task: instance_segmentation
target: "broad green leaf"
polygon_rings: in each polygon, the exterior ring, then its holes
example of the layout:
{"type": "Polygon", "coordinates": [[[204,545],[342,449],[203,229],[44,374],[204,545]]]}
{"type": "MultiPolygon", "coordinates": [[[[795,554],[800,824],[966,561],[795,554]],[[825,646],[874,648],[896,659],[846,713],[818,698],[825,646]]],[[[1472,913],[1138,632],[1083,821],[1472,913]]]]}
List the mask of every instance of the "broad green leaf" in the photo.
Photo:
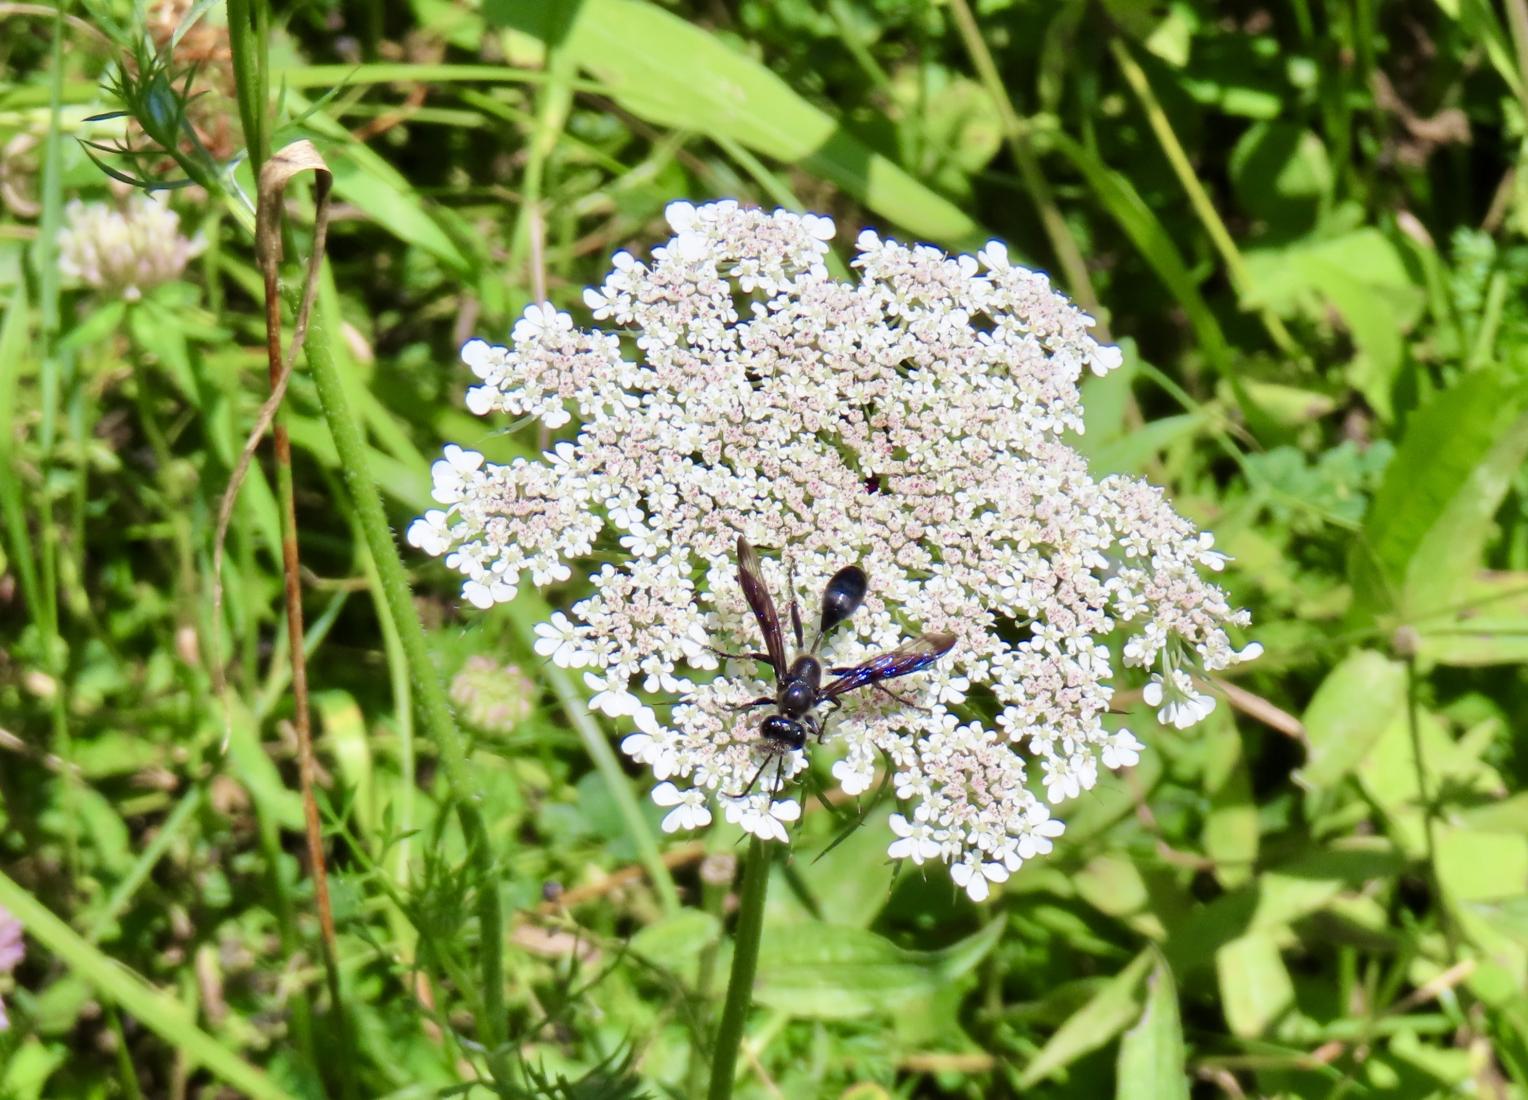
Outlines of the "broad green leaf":
{"type": "Polygon", "coordinates": [[[1274,232],[1285,237],[1314,226],[1327,205],[1333,183],[1333,171],[1324,145],[1316,134],[1286,121],[1256,123],[1248,128],[1231,153],[1228,166],[1237,198],[1244,210],[1267,225],[1274,232]]]}
{"type": "Polygon", "coordinates": [[[1142,980],[1151,968],[1154,957],[1153,952],[1142,952],[1104,986],[1085,1004],[1063,1023],[1025,1068],[1020,1078],[1020,1088],[1029,1088],[1080,1058],[1105,1045],[1138,1018],[1141,1004],[1139,990],[1142,980]]]}
{"type": "Polygon", "coordinates": [[[796,865],[797,873],[812,897],[823,920],[831,924],[855,927],[867,927],[890,897],[892,878],[886,850],[890,833],[888,822],[890,810],[872,813],[829,851],[820,852],[837,837],[839,827],[826,831],[814,850],[800,852],[796,865]]]}
{"type": "Polygon", "coordinates": [[[1455,739],[1449,727],[1436,715],[1423,709],[1417,716],[1414,734],[1408,719],[1393,723],[1375,745],[1356,773],[1368,798],[1384,811],[1387,831],[1412,858],[1421,858],[1427,851],[1422,799],[1418,786],[1418,763],[1416,749],[1420,746],[1428,791],[1431,797],[1444,790],[1454,798],[1469,801],[1496,796],[1504,787],[1501,777],[1480,756],[1487,746],[1467,739],[1455,739]]]}
{"type": "Polygon", "coordinates": [[[815,923],[766,927],[762,949],[763,964],[755,983],[754,1000],[796,1017],[828,1019],[845,1018],[892,1011],[913,998],[930,996],[944,985],[970,971],[998,940],[1005,922],[999,918],[974,935],[939,952],[920,952],[904,949],[881,936],[865,930],[815,923]]]}
{"type": "Polygon", "coordinates": [[[1240,734],[1228,712],[1216,712],[1203,734],[1205,753],[1204,786],[1211,800],[1203,831],[1205,853],[1216,862],[1215,875],[1223,886],[1231,887],[1247,880],[1253,873],[1259,850],[1259,826],[1257,810],[1251,791],[1248,766],[1240,734]]]}
{"type": "Polygon", "coordinates": [[[1528,792],[1518,792],[1506,798],[1495,800],[1479,805],[1460,809],[1455,815],[1458,821],[1472,830],[1484,832],[1517,832],[1528,836],[1528,792]]]}
{"type": "MultiPolygon", "coordinates": [[[[1441,886],[1457,900],[1466,901],[1521,899],[1528,893],[1528,834],[1502,833],[1444,827],[1437,831],[1437,852],[1438,874],[1441,886]]],[[[1528,932],[1528,921],[1523,926],[1528,932]]]]}
{"type": "Polygon", "coordinates": [[[1354,588],[1353,621],[1358,626],[1389,615],[1414,624],[1450,612],[1460,601],[1477,569],[1496,511],[1528,451],[1528,385],[1497,370],[1483,370],[1464,377],[1413,417],[1350,554],[1349,569],[1354,588]]]}
{"type": "Polygon", "coordinates": [[[68,1048],[62,1044],[46,1045],[33,1035],[22,1040],[6,1060],[0,1075],[0,1094],[11,1100],[38,1100],[45,1095],[44,1090],[49,1078],[69,1057],[68,1048]]]}
{"type": "Polygon", "coordinates": [[[544,39],[561,35],[555,48],[570,51],[580,65],[607,85],[611,97],[625,109],[654,124],[735,140],[755,152],[801,168],[836,183],[877,213],[922,238],[954,245],[973,244],[982,231],[972,218],[887,158],[864,145],[830,115],[803,98],[775,73],[700,27],[645,0],[584,0],[571,16],[571,24],[559,28],[554,6],[520,2],[494,4],[491,19],[544,39]]]}
{"type": "Polygon", "coordinates": [[[1457,608],[1447,613],[1429,618],[1418,624],[1418,655],[1424,662],[1465,667],[1528,663],[1528,571],[1480,573],[1466,580],[1457,608]]]}
{"type": "Polygon", "coordinates": [[[1374,651],[1360,650],[1349,654],[1321,683],[1302,718],[1307,732],[1308,763],[1294,775],[1296,782],[1315,795],[1328,794],[1356,768],[1389,727],[1404,720],[1406,701],[1405,666],[1374,651]]]}
{"type": "Polygon", "coordinates": [[[1138,933],[1156,941],[1165,939],[1167,922],[1175,917],[1182,903],[1169,891],[1162,889],[1160,880],[1154,883],[1139,864],[1125,855],[1107,853],[1096,856],[1070,877],[1078,896],[1100,912],[1125,924],[1138,933]]]}
{"type": "Polygon", "coordinates": [[[1410,276],[1398,249],[1377,229],[1362,228],[1337,237],[1247,252],[1246,263],[1249,285],[1244,305],[1270,308],[1282,316],[1304,315],[1320,321],[1329,307],[1337,311],[1349,331],[1358,354],[1350,379],[1370,403],[1387,421],[1393,414],[1391,394],[1404,357],[1403,333],[1420,312],[1424,296],[1410,276]]]}
{"type": "Polygon", "coordinates": [[[1521,832],[1484,832],[1472,829],[1445,827],[1437,829],[1437,875],[1448,904],[1466,938],[1495,966],[1504,969],[1519,990],[1528,978],[1528,835],[1521,832]]]}
{"type": "Polygon", "coordinates": [[[1189,1081],[1186,1070],[1186,1057],[1175,983],[1166,962],[1159,957],[1146,982],[1146,999],[1139,1022],[1125,1034],[1121,1042],[1117,1066],[1117,1097],[1123,1100],[1149,1097],[1153,1100],[1189,1100],[1189,1081]]]}
{"type": "Polygon", "coordinates": [[[681,972],[681,964],[695,958],[705,949],[718,943],[722,926],[715,916],[698,909],[681,909],[644,927],[631,938],[630,947],[633,952],[657,966],[681,972]]]}
{"type": "Polygon", "coordinates": [[[393,178],[391,171],[379,171],[370,158],[357,151],[360,147],[352,145],[333,149],[326,158],[334,177],[334,198],[354,205],[365,213],[379,226],[405,242],[417,246],[439,259],[460,276],[468,273],[471,265],[454,242],[421,205],[413,190],[393,178]]]}
{"type": "Polygon", "coordinates": [[[1386,841],[1362,838],[1305,853],[1257,876],[1244,886],[1224,894],[1172,928],[1164,952],[1174,969],[1181,972],[1212,963],[1215,952],[1223,945],[1255,931],[1275,931],[1324,907],[1329,901],[1343,891],[1396,874],[1405,862],[1386,841]]]}
{"type": "Polygon", "coordinates": [[[1266,933],[1254,933],[1226,943],[1217,950],[1215,960],[1222,1009],[1231,1032],[1241,1038],[1253,1038],[1266,1034],[1270,1028],[1294,1003],[1293,984],[1274,937],[1266,933]]]}
{"type": "MultiPolygon", "coordinates": [[[[304,812],[299,796],[286,786],[279,772],[262,745],[253,718],[236,695],[229,693],[226,698],[226,741],[231,766],[227,769],[250,793],[262,814],[267,814],[283,828],[299,832],[303,828],[304,812]]],[[[220,714],[214,720],[222,724],[225,716],[220,714]]]]}
{"type": "Polygon", "coordinates": [[[1318,420],[1332,412],[1338,403],[1332,396],[1305,388],[1251,379],[1244,380],[1245,389],[1265,416],[1282,428],[1292,428],[1318,420]]]}

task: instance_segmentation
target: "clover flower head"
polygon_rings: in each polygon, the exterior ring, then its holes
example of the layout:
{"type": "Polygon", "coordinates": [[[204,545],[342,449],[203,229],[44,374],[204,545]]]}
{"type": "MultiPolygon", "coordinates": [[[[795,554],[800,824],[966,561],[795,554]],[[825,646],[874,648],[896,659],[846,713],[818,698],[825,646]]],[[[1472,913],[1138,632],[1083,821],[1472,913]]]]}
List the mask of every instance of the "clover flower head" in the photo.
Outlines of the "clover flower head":
{"type": "Polygon", "coordinates": [[[65,208],[65,223],[58,236],[60,272],[67,278],[84,285],[117,294],[129,301],[140,299],[145,291],[181,276],[189,260],[206,248],[201,236],[189,240],[179,232],[179,216],[164,201],[140,192],[132,195],[121,210],[102,202],[71,201],[65,208]]]}
{"type": "Polygon", "coordinates": [[[537,653],[586,675],[594,708],[627,724],[622,750],[652,771],[666,831],[709,824],[711,802],[750,834],[781,841],[800,812],[787,787],[813,753],[832,759],[831,776],[851,796],[871,790],[883,768],[900,806],[891,819],[893,858],[946,863],[955,882],[978,901],[1062,833],[1051,807],[1095,786],[1100,769],[1133,765],[1144,747],[1130,732],[1105,727],[1116,664],[1158,670],[1166,722],[1203,716],[1195,677],[1256,655],[1226,635],[1250,620],[1200,574],[1227,559],[1152,486],[1132,477],[1093,478],[1065,434],[1083,431],[1079,379],[1117,368],[1121,354],[1090,337],[1091,320],[994,242],[971,257],[859,234],[854,279],[835,280],[826,267],[830,219],[723,203],[670,205],[671,238],[645,260],[618,252],[602,285],[584,292],[593,328],[542,304],[528,309],[505,347],[474,339],[461,354],[477,380],[466,399],[472,411],[535,419],[556,436],[542,457],[498,464],[451,445],[434,470],[436,508],[414,522],[408,540],[461,573],[463,597],[479,607],[510,600],[524,581],[540,586],[566,579],[580,559],[592,559],[590,592],[537,631],[537,653]],[[814,595],[841,565],[858,562],[871,579],[865,604],[824,643],[826,666],[850,666],[922,633],[953,633],[956,645],[928,669],[896,682],[899,699],[869,688],[847,693],[807,751],[778,753],[759,737],[760,711],[737,706],[776,690],[760,663],[715,655],[759,650],[758,628],[737,582],[737,538],[761,548],[763,574],[785,621],[792,597],[815,619],[814,595]]]}
{"type": "Polygon", "coordinates": [[[537,693],[535,685],[527,674],[516,664],[505,664],[483,655],[474,655],[468,659],[451,681],[450,696],[467,723],[477,729],[491,733],[510,733],[532,713],[537,693]]]}
{"type": "MultiPolygon", "coordinates": [[[[20,922],[5,909],[0,906],[0,974],[7,974],[20,964],[24,956],[23,930],[20,922]]],[[[10,1025],[3,1001],[0,999],[0,1031],[6,1031],[10,1025]]]]}

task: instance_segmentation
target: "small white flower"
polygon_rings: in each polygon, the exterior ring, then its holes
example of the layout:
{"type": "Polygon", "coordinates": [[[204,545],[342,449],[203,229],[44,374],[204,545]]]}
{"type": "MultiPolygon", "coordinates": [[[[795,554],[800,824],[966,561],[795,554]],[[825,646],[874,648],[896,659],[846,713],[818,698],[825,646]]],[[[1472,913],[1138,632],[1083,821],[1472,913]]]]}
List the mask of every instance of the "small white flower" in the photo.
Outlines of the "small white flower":
{"type": "Polygon", "coordinates": [[[581,644],[577,628],[563,612],[554,612],[549,622],[536,624],[534,631],[537,636],[533,648],[538,655],[549,658],[559,667],[569,669],[584,668],[589,662],[589,654],[581,644]]]}
{"type": "Polygon", "coordinates": [[[517,343],[526,343],[554,336],[558,333],[571,331],[574,324],[570,315],[558,311],[547,303],[534,303],[527,306],[512,332],[512,339],[517,343]]]}
{"type": "Polygon", "coordinates": [[[800,818],[800,805],[792,799],[769,801],[764,797],[750,795],[741,799],[725,799],[727,821],[740,826],[744,831],[763,839],[784,842],[789,838],[784,826],[800,818]],[[760,802],[768,802],[762,807],[760,802]]]}
{"type": "Polygon", "coordinates": [[[1138,763],[1140,754],[1145,748],[1128,729],[1120,729],[1108,737],[1102,748],[1103,763],[1106,768],[1113,769],[1133,766],[1138,763]]]}
{"type": "Polygon", "coordinates": [[[1180,669],[1174,669],[1165,680],[1160,674],[1154,674],[1143,690],[1143,700],[1150,706],[1159,708],[1157,715],[1159,722],[1180,729],[1187,729],[1201,721],[1215,709],[1216,700],[1211,696],[1197,692],[1190,677],[1180,669]]]}
{"type": "Polygon", "coordinates": [[[665,218],[675,233],[683,234],[690,231],[695,224],[697,216],[697,209],[691,202],[680,200],[669,202],[665,208],[665,218]]]}
{"type": "Polygon", "coordinates": [[[672,782],[663,782],[653,788],[651,795],[656,805],[676,807],[662,820],[661,827],[664,832],[689,831],[704,827],[711,822],[712,816],[706,805],[705,792],[697,788],[680,791],[672,782]]]}
{"type": "Polygon", "coordinates": [[[1001,863],[984,862],[977,858],[969,858],[951,866],[950,873],[956,884],[964,889],[973,902],[982,902],[989,896],[991,883],[1002,883],[1010,876],[1007,868],[1001,863]]]}
{"type": "Polygon", "coordinates": [[[655,729],[650,732],[639,732],[628,735],[621,742],[622,750],[635,761],[649,766],[658,780],[667,779],[679,771],[679,755],[671,737],[665,736],[661,729],[655,729]]]}
{"type": "Polygon", "coordinates": [[[862,794],[869,789],[874,779],[874,762],[872,758],[856,755],[834,762],[832,769],[832,773],[845,793],[852,797],[862,794]]]}
{"type": "Polygon", "coordinates": [[[909,822],[902,814],[891,814],[888,825],[899,838],[888,847],[888,855],[893,859],[911,859],[916,866],[928,860],[936,858],[940,854],[941,846],[937,838],[938,832],[925,821],[909,822]]]}
{"type": "Polygon", "coordinates": [[[1265,652],[1262,644],[1254,641],[1249,643],[1237,651],[1233,651],[1232,655],[1235,663],[1240,663],[1253,660],[1261,656],[1265,652]]]}
{"type": "MultiPolygon", "coordinates": [[[[1037,802],[1032,804],[1026,811],[1017,832],[1016,854],[1020,861],[1051,853],[1053,847],[1052,841],[1062,835],[1065,830],[1064,823],[1051,817],[1049,807],[1037,802]]],[[[1017,870],[1017,866],[1011,866],[1009,870],[1017,870]]]]}
{"type": "Polygon", "coordinates": [[[1213,534],[1209,532],[1200,533],[1198,541],[1199,550],[1197,557],[1198,562],[1216,572],[1223,571],[1226,563],[1232,560],[1230,556],[1218,551],[1213,550],[1214,540],[1213,534]]]}
{"type": "Polygon", "coordinates": [[[412,522],[405,536],[409,544],[434,556],[440,556],[448,550],[452,542],[447,521],[447,514],[440,510],[430,510],[412,522]]]}
{"type": "Polygon", "coordinates": [[[590,709],[614,718],[635,717],[644,709],[642,703],[627,687],[624,681],[599,676],[587,671],[584,675],[585,683],[593,693],[589,701],[590,709]]]}

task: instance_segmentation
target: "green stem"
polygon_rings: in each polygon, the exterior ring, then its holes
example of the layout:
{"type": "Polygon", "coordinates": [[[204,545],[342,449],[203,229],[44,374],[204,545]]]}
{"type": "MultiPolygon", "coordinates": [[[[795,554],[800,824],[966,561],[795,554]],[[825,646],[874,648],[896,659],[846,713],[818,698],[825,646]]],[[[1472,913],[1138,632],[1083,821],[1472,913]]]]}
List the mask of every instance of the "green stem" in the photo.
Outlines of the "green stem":
{"type": "Polygon", "coordinates": [[[122,1008],[166,1042],[182,1052],[188,1060],[203,1067],[241,1094],[259,1100],[288,1100],[289,1094],[276,1085],[270,1078],[197,1026],[193,1016],[179,1000],[149,985],[142,978],[99,951],[6,875],[0,872],[0,905],[11,912],[44,950],[93,987],[100,995],[122,1008]]]}
{"type": "Polygon", "coordinates": [[[481,1039],[492,1050],[503,1044],[507,1019],[503,958],[504,922],[494,859],[482,813],[482,795],[468,761],[466,741],[457,726],[413,600],[406,573],[370,465],[367,447],[351,414],[342,378],[331,351],[331,321],[322,296],[315,302],[304,352],[350,493],[354,511],[376,567],[382,593],[410,668],[425,727],[437,746],[457,808],[471,860],[477,874],[476,906],[481,938],[484,1020],[478,1022],[481,1039]]]}
{"type": "Polygon", "coordinates": [[[716,1034],[707,1100],[731,1100],[738,1053],[742,1042],[751,999],[758,959],[770,866],[770,852],[764,841],[755,836],[751,838],[744,872],[737,924],[734,935],[734,954],[723,1011],[716,1034]]]}

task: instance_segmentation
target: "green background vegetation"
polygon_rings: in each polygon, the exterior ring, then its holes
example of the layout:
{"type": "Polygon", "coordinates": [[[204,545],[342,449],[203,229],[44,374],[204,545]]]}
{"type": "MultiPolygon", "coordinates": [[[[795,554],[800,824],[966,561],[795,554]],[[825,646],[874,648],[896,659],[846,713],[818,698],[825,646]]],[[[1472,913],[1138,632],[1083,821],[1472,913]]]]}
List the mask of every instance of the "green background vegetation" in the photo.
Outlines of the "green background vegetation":
{"type": "MultiPolygon", "coordinates": [[[[723,196],[832,213],[844,245],[863,224],[957,250],[997,236],[1098,316],[1127,353],[1123,371],[1089,384],[1085,450],[1097,471],[1147,475],[1237,558],[1223,578],[1266,648],[1203,727],[1162,731],[1127,690],[1144,760],[1064,811],[1068,834],[984,907],[967,904],[940,872],[891,875],[881,806],[810,806],[792,861],[776,864],[738,1093],[752,1097],[1528,1096],[1528,752],[1528,515],[1528,175],[1528,10],[1523,1],[1192,3],[851,0],[670,4],[593,0],[556,9],[514,0],[294,4],[270,30],[271,145],[310,137],[333,168],[335,214],[314,342],[346,399],[395,530],[428,505],[429,462],[448,439],[505,459],[537,445],[466,415],[455,349],[470,334],[502,339],[522,307],[543,295],[574,310],[615,249],[660,241],[665,202],[723,196]]],[[[239,108],[258,91],[234,74],[221,4],[168,50],[172,13],[148,48],[130,5],[73,4],[66,22],[39,5],[0,8],[0,535],[0,896],[32,933],[0,1041],[0,1096],[95,1096],[264,1095],[695,1095],[727,961],[727,891],[700,874],[740,852],[730,832],[660,845],[642,779],[608,751],[617,728],[587,716],[581,688],[530,654],[531,626],[578,595],[578,581],[487,614],[462,613],[444,570],[406,553],[433,661],[448,682],[476,655],[523,664],[535,686],[529,716],[507,728],[456,682],[487,839],[471,858],[453,807],[463,790],[408,672],[412,661],[331,432],[335,400],[300,366],[287,403],[338,966],[327,985],[304,850],[281,589],[278,470],[257,461],[230,523],[221,609],[210,588],[217,506],[266,390],[261,291],[246,214],[216,179],[242,148],[239,108]],[[64,200],[122,190],[95,161],[121,175],[164,182],[214,170],[174,203],[209,246],[184,274],[132,304],[59,284],[54,237],[64,200]],[[479,919],[496,900],[508,915],[500,987],[479,919]],[[212,655],[227,659],[228,693],[214,694],[212,655]],[[482,1022],[503,1001],[503,1035],[482,1022]]],[[[306,202],[293,202],[295,257],[307,255],[306,202]]]]}

